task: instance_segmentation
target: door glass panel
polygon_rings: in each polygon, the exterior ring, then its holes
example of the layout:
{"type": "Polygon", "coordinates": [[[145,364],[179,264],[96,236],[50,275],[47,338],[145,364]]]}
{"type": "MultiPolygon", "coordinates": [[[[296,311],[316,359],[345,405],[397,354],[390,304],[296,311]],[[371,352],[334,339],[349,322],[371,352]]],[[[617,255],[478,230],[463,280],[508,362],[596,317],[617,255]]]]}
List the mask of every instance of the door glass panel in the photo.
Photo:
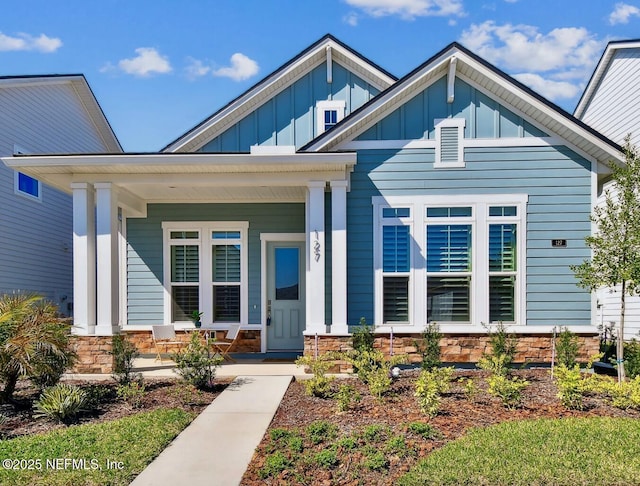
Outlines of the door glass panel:
{"type": "Polygon", "coordinates": [[[299,248],[289,248],[283,247],[281,248],[275,248],[275,296],[276,300],[299,300],[299,248]]]}

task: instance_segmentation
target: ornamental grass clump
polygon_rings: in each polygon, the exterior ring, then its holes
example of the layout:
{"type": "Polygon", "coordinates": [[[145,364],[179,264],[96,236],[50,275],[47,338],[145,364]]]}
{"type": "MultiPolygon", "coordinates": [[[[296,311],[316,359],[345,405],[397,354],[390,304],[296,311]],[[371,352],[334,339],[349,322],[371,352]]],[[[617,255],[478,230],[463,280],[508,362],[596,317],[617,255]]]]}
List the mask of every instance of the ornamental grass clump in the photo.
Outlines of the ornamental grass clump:
{"type": "Polygon", "coordinates": [[[44,390],[40,397],[34,404],[34,417],[44,417],[51,420],[59,422],[66,422],[74,418],[87,407],[88,397],[84,390],[75,385],[60,383],[44,390]]]}

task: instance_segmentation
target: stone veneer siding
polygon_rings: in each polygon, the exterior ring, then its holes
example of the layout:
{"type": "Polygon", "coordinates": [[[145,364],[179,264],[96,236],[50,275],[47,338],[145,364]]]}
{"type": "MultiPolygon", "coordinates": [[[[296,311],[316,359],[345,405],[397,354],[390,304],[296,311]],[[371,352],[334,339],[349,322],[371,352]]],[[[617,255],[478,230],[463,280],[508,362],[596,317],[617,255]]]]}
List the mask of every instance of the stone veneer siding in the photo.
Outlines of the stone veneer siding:
{"type": "Polygon", "coordinates": [[[112,345],[112,336],[74,336],[73,341],[73,347],[77,355],[77,360],[75,365],[70,371],[74,373],[108,374],[113,372],[113,356],[111,355],[112,345]]]}
{"type": "MultiPolygon", "coordinates": [[[[110,374],[113,370],[112,341],[112,336],[74,336],[74,349],[78,357],[76,364],[70,371],[74,373],[110,374]]],[[[233,352],[261,352],[260,330],[242,330],[233,352]]],[[[134,343],[140,354],[145,355],[156,354],[151,331],[123,331],[128,339],[134,343]]],[[[191,333],[187,331],[176,331],[176,339],[185,343],[189,341],[191,333]]],[[[223,339],[226,331],[216,331],[217,338],[223,339]]]]}
{"type": "MultiPolygon", "coordinates": [[[[445,335],[440,339],[441,360],[445,363],[476,363],[483,354],[490,351],[490,338],[486,335],[468,335],[445,335]]],[[[548,335],[519,335],[514,363],[551,363],[552,355],[552,337],[548,335]]],[[[422,359],[415,344],[416,340],[420,339],[420,335],[394,334],[393,339],[393,355],[408,355],[409,363],[420,363],[422,359]]],[[[351,349],[351,336],[319,336],[317,354],[321,355],[327,352],[346,351],[351,349]]],[[[595,335],[578,336],[579,346],[578,361],[586,362],[594,355],[599,352],[599,337],[595,335]]],[[[374,342],[374,348],[378,348],[388,357],[391,353],[391,342],[390,335],[376,335],[374,342]]],[[[304,354],[314,356],[316,352],[315,336],[305,336],[304,349],[304,354]]],[[[351,367],[347,362],[336,361],[340,372],[352,372],[351,367]]]]}

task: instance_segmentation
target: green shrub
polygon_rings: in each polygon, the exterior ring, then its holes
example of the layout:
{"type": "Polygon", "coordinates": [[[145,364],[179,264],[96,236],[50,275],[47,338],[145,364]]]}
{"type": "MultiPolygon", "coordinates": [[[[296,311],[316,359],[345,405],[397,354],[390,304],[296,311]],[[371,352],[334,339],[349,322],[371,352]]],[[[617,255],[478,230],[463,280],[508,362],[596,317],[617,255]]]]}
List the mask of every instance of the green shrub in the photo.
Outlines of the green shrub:
{"type": "Polygon", "coordinates": [[[303,381],[305,392],[308,396],[316,396],[322,398],[328,398],[331,394],[331,384],[334,379],[332,376],[326,376],[326,374],[333,365],[333,354],[326,354],[318,357],[317,359],[311,356],[301,356],[294,362],[298,366],[303,366],[307,368],[311,371],[312,377],[303,381]]]}
{"type": "Polygon", "coordinates": [[[331,448],[325,449],[315,454],[314,459],[314,463],[318,466],[325,469],[333,469],[338,466],[339,462],[336,451],[331,448]]]}
{"type": "Polygon", "coordinates": [[[304,443],[303,438],[297,435],[293,435],[288,438],[287,442],[287,446],[290,451],[294,453],[299,453],[303,452],[304,448],[304,443]]]}
{"type": "Polygon", "coordinates": [[[292,463],[288,457],[283,453],[277,450],[276,452],[266,457],[264,465],[259,471],[259,477],[262,479],[266,479],[270,477],[276,477],[281,472],[291,467],[292,463]]]}
{"type": "Polygon", "coordinates": [[[358,402],[361,400],[361,396],[354,387],[350,385],[342,384],[334,395],[334,397],[337,401],[337,407],[339,412],[344,412],[350,410],[354,402],[358,402]]]}
{"type": "Polygon", "coordinates": [[[413,451],[409,448],[404,437],[400,435],[397,435],[392,437],[386,442],[385,447],[385,452],[390,453],[402,458],[407,457],[413,455],[413,451]]]}
{"type": "Polygon", "coordinates": [[[640,375],[632,380],[619,383],[611,379],[599,381],[597,390],[608,397],[612,405],[618,408],[626,410],[629,409],[640,409],[640,375]]]}
{"type": "Polygon", "coordinates": [[[412,422],[407,425],[407,430],[413,434],[418,435],[428,440],[435,439],[440,437],[440,433],[431,425],[427,423],[421,422],[412,422]]]}
{"type": "Polygon", "coordinates": [[[490,394],[500,398],[504,406],[510,409],[513,409],[520,405],[522,398],[522,391],[529,384],[527,381],[517,378],[509,378],[505,376],[497,374],[494,374],[489,377],[487,381],[489,385],[488,390],[490,394]]]}
{"type": "Polygon", "coordinates": [[[141,408],[145,392],[145,385],[139,381],[135,382],[131,382],[124,384],[117,385],[116,393],[118,398],[123,401],[130,407],[134,409],[141,408]]]}
{"type": "Polygon", "coordinates": [[[113,356],[113,372],[112,377],[121,385],[126,385],[134,381],[140,382],[142,378],[142,374],[133,372],[133,360],[139,356],[140,354],[134,344],[123,334],[119,334],[112,337],[112,349],[111,353],[113,356]]]}
{"type": "Polygon", "coordinates": [[[384,453],[380,451],[377,451],[369,455],[368,455],[364,462],[364,466],[368,469],[374,471],[379,471],[385,469],[389,467],[389,462],[384,453]]]}
{"type": "Polygon", "coordinates": [[[57,307],[39,296],[24,294],[5,294],[0,297],[0,380],[5,385],[0,393],[0,403],[12,400],[18,380],[24,378],[31,380],[39,387],[56,384],[64,371],[74,363],[76,356],[72,349],[71,340],[70,323],[59,317],[57,307]]]}
{"type": "Polygon", "coordinates": [[[576,363],[579,348],[578,337],[567,328],[563,327],[557,337],[555,346],[556,350],[556,363],[559,365],[563,365],[567,368],[572,368],[576,363]]]}
{"type": "Polygon", "coordinates": [[[454,371],[452,366],[447,368],[435,368],[430,371],[424,370],[421,372],[416,382],[414,396],[418,397],[418,401],[422,412],[432,417],[436,416],[439,411],[441,398],[441,394],[449,392],[450,388],[450,381],[454,371]]]}
{"type": "Polygon", "coordinates": [[[353,450],[357,448],[358,444],[357,440],[353,437],[349,436],[345,436],[338,440],[336,444],[339,448],[346,451],[353,450]]]}
{"type": "Polygon", "coordinates": [[[508,332],[507,326],[500,322],[499,322],[492,331],[491,326],[483,325],[487,331],[489,338],[491,349],[490,353],[485,354],[485,357],[497,357],[504,356],[504,366],[508,368],[512,363],[515,356],[517,343],[517,337],[513,334],[508,332]]]}
{"type": "Polygon", "coordinates": [[[387,360],[380,349],[365,349],[358,351],[353,351],[343,354],[343,358],[350,363],[361,381],[368,385],[370,393],[380,399],[384,394],[388,392],[391,386],[392,380],[390,375],[392,367],[406,362],[406,356],[402,355],[396,355],[387,360]]]}
{"type": "Polygon", "coordinates": [[[439,367],[441,364],[441,357],[440,342],[442,335],[439,330],[438,324],[434,322],[430,322],[426,326],[422,333],[420,341],[415,341],[415,345],[422,358],[421,365],[422,369],[428,370],[439,367]]]}
{"type": "Polygon", "coordinates": [[[388,427],[378,424],[373,424],[365,427],[362,431],[362,437],[368,442],[380,442],[386,439],[389,431],[388,427]]]}
{"type": "Polygon", "coordinates": [[[464,393],[467,400],[472,401],[474,400],[478,392],[478,387],[473,379],[473,378],[462,378],[459,380],[463,387],[464,393]]]}
{"type": "Polygon", "coordinates": [[[364,317],[362,317],[356,329],[352,334],[352,346],[353,350],[357,352],[362,351],[373,350],[374,341],[375,337],[373,330],[374,326],[368,326],[364,317]]]}
{"type": "Polygon", "coordinates": [[[625,368],[625,372],[628,378],[633,379],[640,375],[640,344],[637,340],[633,339],[632,341],[625,343],[624,348],[624,356],[625,360],[624,364],[625,368]]]}
{"type": "Polygon", "coordinates": [[[34,417],[45,417],[51,420],[60,422],[64,422],[75,417],[86,408],[87,400],[87,394],[79,387],[75,385],[60,383],[44,390],[40,397],[34,404],[34,417]]]}
{"type": "Polygon", "coordinates": [[[558,396],[564,406],[570,409],[583,410],[583,397],[587,389],[587,383],[584,379],[579,365],[575,364],[570,368],[563,364],[559,364],[554,371],[554,376],[556,380],[556,385],[558,389],[558,396]]]}
{"type": "Polygon", "coordinates": [[[486,355],[482,357],[478,360],[477,367],[485,371],[489,371],[491,374],[503,376],[507,376],[510,370],[509,366],[511,362],[510,358],[504,354],[498,355],[486,355]]]}
{"type": "Polygon", "coordinates": [[[326,421],[321,420],[319,421],[315,421],[311,423],[306,427],[306,431],[309,439],[313,444],[318,444],[334,439],[337,435],[337,427],[334,425],[326,421]]]}
{"type": "Polygon", "coordinates": [[[184,381],[198,388],[204,388],[212,385],[215,376],[216,368],[221,365],[223,358],[216,354],[212,354],[208,343],[203,344],[198,333],[193,333],[186,349],[174,354],[173,358],[176,363],[175,372],[179,374],[184,381]]]}

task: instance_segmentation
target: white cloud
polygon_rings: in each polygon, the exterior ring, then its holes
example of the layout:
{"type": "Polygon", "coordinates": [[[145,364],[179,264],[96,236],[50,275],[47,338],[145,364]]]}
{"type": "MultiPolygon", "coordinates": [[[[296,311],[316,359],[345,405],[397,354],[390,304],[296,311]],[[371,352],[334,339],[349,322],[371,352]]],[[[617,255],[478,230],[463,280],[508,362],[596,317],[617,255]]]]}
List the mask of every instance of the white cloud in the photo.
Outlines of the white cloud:
{"type": "Polygon", "coordinates": [[[575,97],[581,91],[579,86],[565,81],[556,81],[551,79],[547,79],[537,74],[529,73],[515,74],[513,77],[550,100],[565,99],[569,99],[575,97]]]}
{"type": "Polygon", "coordinates": [[[369,15],[375,17],[392,16],[396,15],[406,20],[412,20],[417,17],[432,16],[460,16],[464,15],[462,0],[345,0],[349,5],[361,9],[369,15]]]}
{"type": "Polygon", "coordinates": [[[627,24],[632,16],[640,16],[640,9],[635,6],[623,3],[617,3],[614,8],[614,10],[609,16],[609,22],[611,25],[622,24],[627,24]]]}
{"type": "Polygon", "coordinates": [[[525,25],[515,25],[507,24],[500,26],[491,21],[478,25],[474,24],[467,30],[463,32],[460,39],[461,43],[491,62],[502,66],[512,71],[522,70],[545,71],[581,66],[592,66],[599,58],[604,44],[598,40],[584,28],[561,28],[555,29],[546,34],[540,33],[536,27],[525,25]]]}
{"type": "Polygon", "coordinates": [[[63,45],[62,41],[58,38],[49,37],[44,34],[40,34],[39,36],[34,36],[24,33],[20,33],[15,36],[9,36],[0,32],[0,51],[37,51],[45,53],[49,53],[54,52],[63,45]]]}
{"type": "Polygon", "coordinates": [[[350,13],[343,17],[343,21],[347,24],[353,27],[357,26],[359,21],[359,19],[358,15],[354,12],[350,12],[350,13]]]}
{"type": "Polygon", "coordinates": [[[599,58],[605,43],[585,29],[571,27],[554,29],[547,33],[541,33],[537,27],[526,25],[513,25],[509,24],[499,25],[492,21],[487,21],[479,25],[475,24],[461,34],[460,42],[482,57],[509,72],[519,73],[513,76],[552,100],[574,98],[581,89],[580,84],[585,81],[599,58]]]}
{"type": "Polygon", "coordinates": [[[230,58],[231,65],[227,67],[223,67],[213,71],[213,76],[228,77],[236,81],[241,81],[249,78],[258,73],[259,69],[258,63],[241,53],[235,53],[230,58]]]}
{"type": "Polygon", "coordinates": [[[211,71],[211,67],[207,66],[200,60],[189,57],[187,59],[188,64],[185,69],[188,79],[193,79],[201,77],[206,75],[211,71]]]}
{"type": "Polygon", "coordinates": [[[118,67],[125,73],[140,77],[146,77],[152,74],[157,73],[162,74],[171,72],[172,68],[167,57],[162,55],[154,48],[141,47],[134,50],[138,56],[128,59],[123,59],[118,62],[118,67]]]}

